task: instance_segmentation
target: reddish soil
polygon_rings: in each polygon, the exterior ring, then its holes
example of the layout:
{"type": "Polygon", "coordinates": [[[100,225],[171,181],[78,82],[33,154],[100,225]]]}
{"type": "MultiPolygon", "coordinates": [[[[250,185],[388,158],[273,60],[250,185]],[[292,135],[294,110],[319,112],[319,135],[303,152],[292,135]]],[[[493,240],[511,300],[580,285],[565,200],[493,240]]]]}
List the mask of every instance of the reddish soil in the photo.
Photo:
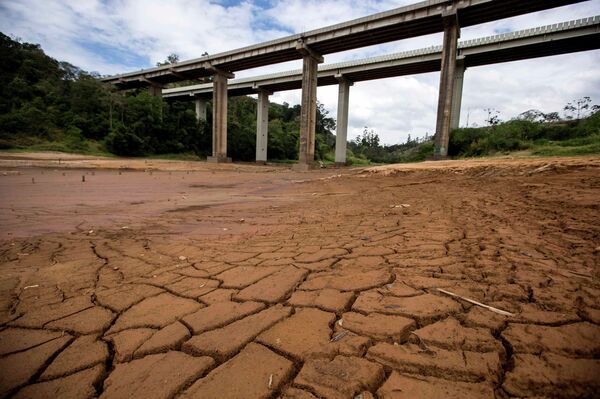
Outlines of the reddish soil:
{"type": "Polygon", "coordinates": [[[418,398],[600,397],[600,158],[454,161],[361,169],[328,169],[296,174],[286,167],[90,158],[51,154],[1,155],[0,163],[0,397],[131,398],[418,398]],[[438,288],[512,314],[507,316],[444,293],[438,288]]]}

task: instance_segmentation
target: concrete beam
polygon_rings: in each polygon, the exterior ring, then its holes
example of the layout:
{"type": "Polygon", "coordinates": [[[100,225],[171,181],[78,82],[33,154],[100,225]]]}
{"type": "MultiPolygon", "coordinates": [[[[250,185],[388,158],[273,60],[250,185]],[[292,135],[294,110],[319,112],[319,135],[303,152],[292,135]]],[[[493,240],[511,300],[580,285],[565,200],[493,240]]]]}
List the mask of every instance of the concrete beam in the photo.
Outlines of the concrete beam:
{"type": "MultiPolygon", "coordinates": [[[[600,48],[600,16],[592,17],[492,36],[459,42],[458,55],[465,58],[465,66],[470,67],[537,57],[554,55],[600,48]]],[[[355,82],[368,80],[430,72],[440,71],[442,46],[436,46],[399,53],[333,64],[320,65],[318,75],[318,86],[338,84],[333,75],[342,74],[355,82]]],[[[229,95],[249,95],[255,93],[255,87],[267,88],[272,91],[300,89],[302,81],[302,69],[271,74],[238,79],[229,82],[229,95]]],[[[212,84],[200,84],[163,90],[163,97],[176,98],[186,101],[188,95],[212,95],[212,84]]]]}
{"type": "Polygon", "coordinates": [[[268,91],[258,89],[257,116],[257,125],[256,148],[256,163],[265,163],[267,160],[268,134],[268,124],[269,102],[269,95],[273,94],[268,91]]]}
{"type": "Polygon", "coordinates": [[[233,79],[235,78],[235,74],[229,71],[224,70],[216,66],[209,62],[205,62],[203,65],[204,69],[205,69],[215,75],[220,75],[225,77],[229,79],[233,79]]]}
{"type": "Polygon", "coordinates": [[[212,131],[213,135],[212,140],[212,157],[208,157],[207,161],[219,163],[222,162],[231,162],[231,158],[227,157],[227,99],[228,95],[227,86],[227,76],[223,74],[218,73],[213,76],[213,122],[212,131]]]}
{"type": "Polygon", "coordinates": [[[346,161],[347,135],[349,100],[349,93],[350,87],[354,83],[343,77],[343,75],[335,75],[339,82],[338,89],[338,103],[337,110],[336,135],[335,160],[336,164],[345,165],[346,161]]]}
{"type": "Polygon", "coordinates": [[[315,135],[316,125],[316,112],[317,82],[318,64],[322,58],[316,58],[310,54],[304,54],[303,59],[302,88],[301,107],[300,130],[299,162],[294,168],[298,170],[308,170],[313,166],[314,158],[315,135]]]}
{"type": "Polygon", "coordinates": [[[440,32],[443,29],[439,19],[448,7],[459,7],[462,26],[469,26],[583,1],[582,0],[429,0],[353,20],[226,52],[179,62],[175,65],[167,65],[105,78],[105,82],[118,83],[121,78],[126,82],[118,85],[123,89],[146,86],[139,76],[159,79],[163,83],[171,83],[181,79],[170,72],[171,67],[177,72],[193,78],[210,75],[204,65],[208,63],[230,71],[243,70],[298,59],[300,55],[295,47],[299,39],[320,54],[329,54],[377,44],[440,32]]]}
{"type": "Polygon", "coordinates": [[[175,76],[181,80],[190,80],[186,76],[178,72],[173,68],[170,68],[169,71],[169,73],[175,76]]]}
{"type": "Polygon", "coordinates": [[[449,136],[453,97],[453,91],[455,79],[458,40],[460,33],[460,29],[456,13],[448,13],[443,17],[444,27],[444,33],[442,53],[440,83],[437,118],[435,140],[434,159],[446,159],[448,152],[449,136]]]}
{"type": "Polygon", "coordinates": [[[197,121],[206,121],[207,119],[207,102],[206,98],[196,97],[195,102],[195,109],[196,117],[197,121]]]}
{"type": "Polygon", "coordinates": [[[452,108],[450,124],[450,131],[459,128],[462,99],[462,96],[464,80],[464,74],[466,69],[465,65],[464,58],[458,58],[456,61],[456,66],[454,83],[452,104],[452,108]]]}
{"type": "Polygon", "coordinates": [[[162,97],[162,90],[164,87],[164,85],[162,85],[152,80],[142,76],[141,80],[148,84],[148,89],[151,96],[160,97],[162,97]]]}
{"type": "Polygon", "coordinates": [[[298,40],[296,44],[296,50],[302,54],[304,58],[304,56],[310,56],[314,58],[318,63],[322,63],[325,61],[324,60],[323,56],[314,51],[311,47],[307,46],[302,40],[298,40]]]}

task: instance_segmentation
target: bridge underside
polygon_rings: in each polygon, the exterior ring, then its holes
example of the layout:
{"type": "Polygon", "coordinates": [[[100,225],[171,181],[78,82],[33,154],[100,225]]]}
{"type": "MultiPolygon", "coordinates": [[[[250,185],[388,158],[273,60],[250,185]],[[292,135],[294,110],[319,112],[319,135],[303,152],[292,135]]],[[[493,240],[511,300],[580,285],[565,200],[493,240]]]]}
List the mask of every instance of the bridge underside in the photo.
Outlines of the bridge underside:
{"type": "Polygon", "coordinates": [[[473,67],[515,61],[579,52],[594,50],[600,48],[600,30],[597,33],[583,37],[575,37],[558,40],[532,44],[522,48],[515,48],[499,49],[494,51],[478,54],[469,55],[465,57],[465,67],[473,67]]]}

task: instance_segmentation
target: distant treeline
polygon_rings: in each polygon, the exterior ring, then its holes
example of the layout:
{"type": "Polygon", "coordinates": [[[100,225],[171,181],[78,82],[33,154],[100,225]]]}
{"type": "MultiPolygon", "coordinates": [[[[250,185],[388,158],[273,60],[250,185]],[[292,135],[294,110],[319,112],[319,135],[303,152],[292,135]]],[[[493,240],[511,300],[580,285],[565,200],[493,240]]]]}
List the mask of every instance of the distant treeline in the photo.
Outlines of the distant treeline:
{"type": "MultiPolygon", "coordinates": [[[[206,122],[196,120],[193,102],[168,101],[151,95],[145,89],[120,92],[98,80],[99,75],[86,72],[66,62],[60,62],[46,55],[39,45],[22,42],[0,33],[0,149],[50,150],[124,156],[172,156],[193,155],[201,158],[211,154],[211,129],[212,109],[209,101],[206,122]]],[[[535,110],[528,111],[513,120],[502,123],[494,110],[488,110],[488,126],[480,128],[462,128],[451,132],[449,150],[450,156],[463,157],[522,151],[543,155],[567,155],[600,153],[600,116],[598,112],[586,118],[598,108],[591,106],[591,99],[587,97],[565,105],[565,117],[561,119],[557,113],[544,114],[535,110]]],[[[394,145],[382,145],[376,132],[365,127],[363,134],[348,143],[348,164],[410,162],[425,160],[433,155],[433,136],[428,136],[394,145]]],[[[228,153],[234,160],[251,161],[255,159],[256,125],[256,100],[249,97],[231,97],[229,101],[228,124],[228,153]]],[[[300,105],[270,103],[269,111],[268,160],[296,160],[298,156],[300,105]]],[[[315,157],[327,163],[334,161],[335,121],[319,103],[317,114],[315,157]]],[[[171,54],[165,62],[176,62],[176,56],[171,54]]]]}

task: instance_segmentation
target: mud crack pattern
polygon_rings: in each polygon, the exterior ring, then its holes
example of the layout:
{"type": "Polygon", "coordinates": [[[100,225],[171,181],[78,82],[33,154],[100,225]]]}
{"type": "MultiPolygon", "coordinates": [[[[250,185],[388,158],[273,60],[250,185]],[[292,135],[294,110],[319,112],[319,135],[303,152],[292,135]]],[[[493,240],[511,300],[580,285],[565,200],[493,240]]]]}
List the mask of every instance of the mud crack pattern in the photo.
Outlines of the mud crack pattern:
{"type": "MultiPolygon", "coordinates": [[[[600,393],[600,212],[600,170],[597,165],[567,166],[554,167],[535,173],[540,165],[404,171],[400,173],[354,172],[328,178],[332,172],[297,176],[277,174],[288,182],[262,193],[266,201],[225,207],[198,207],[147,217],[144,227],[105,226],[94,231],[59,232],[3,241],[0,248],[0,397],[131,398],[427,398],[594,397],[600,393]],[[181,232],[184,219],[244,224],[245,230],[209,235],[181,232]],[[439,288],[515,314],[503,316],[440,292],[439,288]],[[295,197],[294,203],[277,201],[282,197],[295,197]]],[[[216,181],[225,181],[235,172],[221,171],[216,181]]]]}

